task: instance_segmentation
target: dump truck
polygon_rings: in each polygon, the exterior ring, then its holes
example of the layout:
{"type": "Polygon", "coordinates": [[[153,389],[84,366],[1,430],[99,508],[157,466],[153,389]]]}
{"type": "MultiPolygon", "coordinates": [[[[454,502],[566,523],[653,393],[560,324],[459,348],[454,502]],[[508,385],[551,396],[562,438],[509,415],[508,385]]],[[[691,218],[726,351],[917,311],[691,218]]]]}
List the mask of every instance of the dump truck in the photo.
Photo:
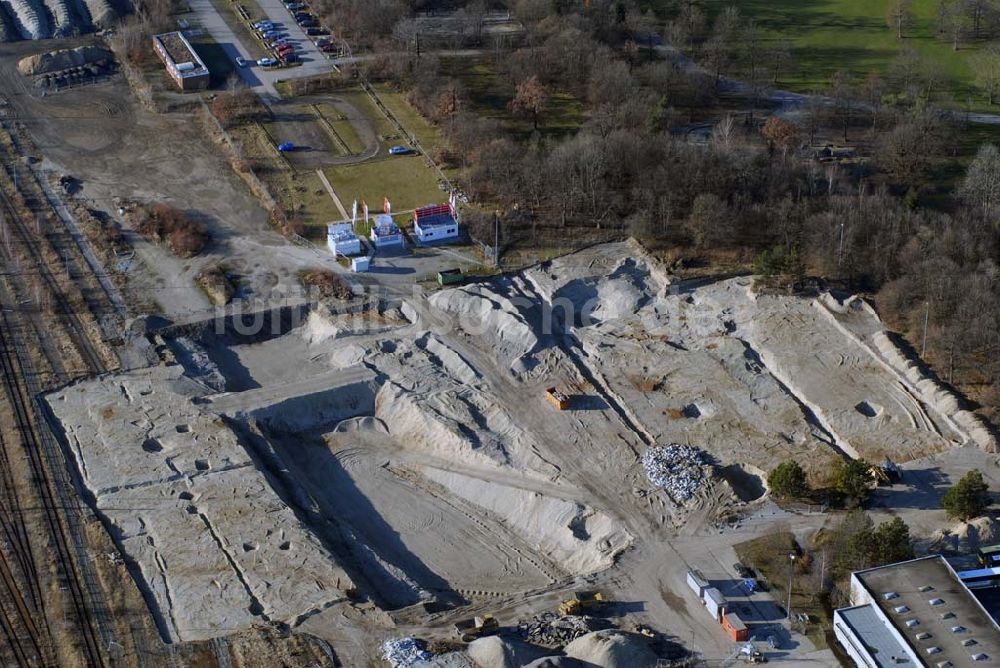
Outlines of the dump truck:
{"type": "Polygon", "coordinates": [[[573,598],[563,601],[558,608],[559,615],[577,615],[587,611],[591,611],[600,606],[604,601],[602,592],[574,592],[573,598]]]}
{"type": "Polygon", "coordinates": [[[570,399],[568,395],[564,393],[555,387],[546,388],[546,398],[559,410],[565,410],[569,408],[570,399]]]}
{"type": "Polygon", "coordinates": [[[492,635],[498,632],[499,628],[498,622],[492,614],[484,614],[486,615],[473,617],[475,618],[460,621],[455,624],[456,631],[463,642],[470,642],[481,637],[492,635]]]}

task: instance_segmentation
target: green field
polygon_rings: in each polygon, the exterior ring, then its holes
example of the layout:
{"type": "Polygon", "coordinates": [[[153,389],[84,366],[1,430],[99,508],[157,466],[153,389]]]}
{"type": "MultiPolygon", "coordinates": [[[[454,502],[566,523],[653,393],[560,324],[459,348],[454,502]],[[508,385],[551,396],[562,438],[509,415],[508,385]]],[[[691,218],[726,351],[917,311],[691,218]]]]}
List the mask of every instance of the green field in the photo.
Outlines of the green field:
{"type": "Polygon", "coordinates": [[[381,158],[354,165],[328,167],[324,171],[345,207],[349,208],[354,199],[366,201],[372,212],[381,211],[383,198],[389,197],[395,212],[446,200],[446,196],[438,186],[438,177],[436,171],[426,165],[422,156],[410,155],[381,158]]]}
{"type": "Polygon", "coordinates": [[[949,41],[938,37],[936,24],[937,0],[913,0],[915,22],[898,41],[894,31],[887,26],[885,16],[890,0],[707,0],[709,16],[724,7],[735,4],[746,17],[755,19],[767,38],[789,40],[795,56],[794,69],[782,77],[779,86],[802,91],[821,90],[827,86],[832,73],[845,68],[861,78],[874,71],[883,75],[904,46],[913,46],[928,60],[938,64],[951,81],[948,87],[957,104],[965,105],[971,94],[974,108],[988,110],[985,98],[974,87],[968,58],[982,43],[967,40],[956,53],[949,41]]]}
{"type": "Polygon", "coordinates": [[[346,147],[349,154],[354,155],[361,153],[365,147],[350,121],[331,104],[327,103],[320,103],[314,106],[318,113],[329,125],[346,147]]]}
{"type": "MultiPolygon", "coordinates": [[[[531,119],[513,117],[507,106],[514,95],[514,87],[488,64],[481,59],[464,57],[460,58],[442,58],[442,72],[448,76],[454,77],[462,83],[473,112],[483,117],[496,119],[510,132],[524,136],[530,136],[534,130],[531,119]]],[[[557,137],[574,134],[587,119],[587,112],[582,101],[571,95],[556,91],[550,93],[547,110],[539,117],[539,134],[557,137]]]]}

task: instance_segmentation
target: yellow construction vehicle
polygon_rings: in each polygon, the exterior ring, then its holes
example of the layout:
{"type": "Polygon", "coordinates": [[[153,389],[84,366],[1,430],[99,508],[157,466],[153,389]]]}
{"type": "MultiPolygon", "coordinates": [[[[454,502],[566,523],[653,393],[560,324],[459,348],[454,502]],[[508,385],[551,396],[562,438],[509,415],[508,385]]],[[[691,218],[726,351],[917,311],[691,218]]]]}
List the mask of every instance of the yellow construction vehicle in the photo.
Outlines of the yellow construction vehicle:
{"type": "Polygon", "coordinates": [[[559,410],[565,410],[569,408],[570,402],[570,397],[566,394],[555,387],[546,388],[546,398],[559,410]]]}
{"type": "Polygon", "coordinates": [[[455,624],[456,630],[463,642],[470,642],[480,637],[492,635],[498,632],[499,628],[499,624],[492,614],[486,614],[482,616],[477,616],[472,619],[463,620],[455,624]]]}
{"type": "Polygon", "coordinates": [[[873,465],[869,466],[868,473],[877,486],[890,485],[900,481],[902,477],[901,471],[898,466],[887,457],[882,465],[873,465]]]}
{"type": "Polygon", "coordinates": [[[590,611],[600,606],[605,601],[601,592],[574,592],[573,598],[563,601],[558,608],[559,615],[577,615],[587,611],[590,611]]]}

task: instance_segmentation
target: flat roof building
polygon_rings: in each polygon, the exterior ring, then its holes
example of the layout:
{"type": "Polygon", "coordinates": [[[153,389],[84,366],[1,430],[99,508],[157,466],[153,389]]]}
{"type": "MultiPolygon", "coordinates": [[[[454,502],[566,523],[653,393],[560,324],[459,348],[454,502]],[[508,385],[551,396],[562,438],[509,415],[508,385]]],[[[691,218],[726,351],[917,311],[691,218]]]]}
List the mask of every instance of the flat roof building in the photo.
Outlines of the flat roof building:
{"type": "Polygon", "coordinates": [[[908,665],[947,668],[963,666],[979,666],[990,663],[1000,664],[1000,628],[943,557],[935,555],[853,573],[851,577],[851,607],[837,610],[834,617],[834,632],[840,643],[858,665],[875,667],[908,665]]]}
{"type": "Polygon", "coordinates": [[[153,49],[165,65],[168,73],[181,90],[191,90],[208,88],[210,71],[187,39],[181,32],[171,32],[153,36],[153,49]]]}
{"type": "Polygon", "coordinates": [[[454,205],[450,203],[431,205],[414,209],[413,220],[414,232],[418,242],[423,243],[458,237],[458,222],[454,205]]]}
{"type": "Polygon", "coordinates": [[[328,247],[333,254],[347,256],[361,254],[361,242],[355,232],[353,224],[349,222],[343,223],[332,223],[327,225],[327,241],[328,247]]]}

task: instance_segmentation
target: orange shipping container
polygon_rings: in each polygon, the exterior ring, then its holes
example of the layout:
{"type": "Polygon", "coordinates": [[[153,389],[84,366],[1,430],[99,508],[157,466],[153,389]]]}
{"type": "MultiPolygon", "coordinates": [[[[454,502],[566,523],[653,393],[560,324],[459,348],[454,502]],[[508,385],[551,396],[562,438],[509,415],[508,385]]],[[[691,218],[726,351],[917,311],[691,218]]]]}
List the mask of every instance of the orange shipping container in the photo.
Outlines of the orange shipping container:
{"type": "Polygon", "coordinates": [[[749,640],[749,632],[746,626],[736,613],[730,613],[723,616],[722,625],[727,632],[731,639],[738,642],[749,640]]]}

